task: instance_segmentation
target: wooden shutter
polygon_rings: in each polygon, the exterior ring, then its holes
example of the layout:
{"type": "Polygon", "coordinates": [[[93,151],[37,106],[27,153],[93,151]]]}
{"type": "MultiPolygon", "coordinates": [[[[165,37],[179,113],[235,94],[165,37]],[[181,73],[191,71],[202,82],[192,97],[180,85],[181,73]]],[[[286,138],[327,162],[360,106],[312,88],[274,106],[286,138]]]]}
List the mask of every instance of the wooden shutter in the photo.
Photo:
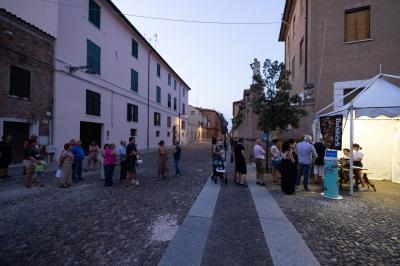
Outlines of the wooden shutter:
{"type": "Polygon", "coordinates": [[[101,10],[99,5],[93,0],[89,0],[89,21],[93,23],[93,24],[99,28],[100,28],[100,18],[101,10]]]}
{"type": "Polygon", "coordinates": [[[370,11],[369,7],[353,10],[346,11],[345,18],[345,42],[349,42],[361,40],[365,40],[370,38],[370,11]]]}

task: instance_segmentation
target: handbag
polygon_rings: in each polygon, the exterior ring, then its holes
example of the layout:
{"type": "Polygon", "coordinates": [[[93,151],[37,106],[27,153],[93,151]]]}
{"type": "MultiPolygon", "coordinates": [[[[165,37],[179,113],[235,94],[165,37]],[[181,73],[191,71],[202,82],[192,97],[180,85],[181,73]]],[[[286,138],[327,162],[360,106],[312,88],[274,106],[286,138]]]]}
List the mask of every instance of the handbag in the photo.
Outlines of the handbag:
{"type": "Polygon", "coordinates": [[[57,168],[55,176],[56,178],[60,178],[62,176],[62,172],[61,168],[57,168]]]}

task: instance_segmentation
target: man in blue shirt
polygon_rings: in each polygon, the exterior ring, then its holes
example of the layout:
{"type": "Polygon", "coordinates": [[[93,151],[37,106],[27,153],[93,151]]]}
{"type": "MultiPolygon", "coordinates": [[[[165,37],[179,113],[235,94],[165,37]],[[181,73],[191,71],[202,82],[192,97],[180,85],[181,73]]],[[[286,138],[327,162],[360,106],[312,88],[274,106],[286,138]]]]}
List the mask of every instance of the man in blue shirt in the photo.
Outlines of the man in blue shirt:
{"type": "Polygon", "coordinates": [[[120,143],[121,145],[118,149],[119,158],[120,162],[120,181],[125,181],[126,179],[127,173],[126,156],[126,142],[122,140],[120,143]]]}
{"type": "Polygon", "coordinates": [[[79,140],[75,141],[75,144],[72,149],[72,153],[74,154],[74,160],[72,172],[72,178],[74,183],[76,183],[83,180],[82,175],[82,162],[85,156],[85,154],[83,149],[81,146],[81,142],[82,141],[79,140]]]}
{"type": "Polygon", "coordinates": [[[296,182],[296,190],[299,191],[300,182],[301,180],[301,176],[304,175],[303,186],[305,191],[309,191],[308,186],[308,179],[310,171],[312,160],[318,157],[318,155],[313,145],[311,145],[312,137],[308,135],[304,135],[304,140],[296,145],[296,152],[298,155],[298,172],[296,182]]]}
{"type": "Polygon", "coordinates": [[[174,161],[176,172],[176,176],[180,176],[181,174],[180,170],[179,165],[181,154],[181,148],[179,142],[177,142],[177,143],[174,150],[174,161]]]}

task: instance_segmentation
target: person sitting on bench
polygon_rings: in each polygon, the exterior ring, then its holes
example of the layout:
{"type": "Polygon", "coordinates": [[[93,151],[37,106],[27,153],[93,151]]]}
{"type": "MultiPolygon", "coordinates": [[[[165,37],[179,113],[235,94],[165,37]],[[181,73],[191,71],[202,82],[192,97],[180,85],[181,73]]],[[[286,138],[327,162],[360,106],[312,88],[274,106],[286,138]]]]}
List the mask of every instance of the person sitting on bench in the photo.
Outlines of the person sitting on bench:
{"type": "MultiPolygon", "coordinates": [[[[362,160],[364,156],[363,152],[361,152],[362,149],[359,144],[355,143],[353,145],[353,166],[361,167],[362,168],[363,167],[362,160]]],[[[362,191],[366,190],[365,186],[365,182],[363,177],[362,176],[362,170],[360,169],[354,169],[354,174],[356,179],[360,180],[362,187],[360,190],[362,191]]]]}

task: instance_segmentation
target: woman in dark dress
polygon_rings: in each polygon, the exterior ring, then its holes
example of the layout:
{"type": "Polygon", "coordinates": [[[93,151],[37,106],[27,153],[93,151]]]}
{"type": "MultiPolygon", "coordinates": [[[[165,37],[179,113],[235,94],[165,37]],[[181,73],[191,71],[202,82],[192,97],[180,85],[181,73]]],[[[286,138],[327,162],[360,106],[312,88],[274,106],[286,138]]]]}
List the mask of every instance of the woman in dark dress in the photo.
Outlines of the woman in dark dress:
{"type": "Polygon", "coordinates": [[[286,194],[291,195],[294,193],[295,189],[296,174],[295,170],[296,168],[295,160],[293,154],[293,150],[291,146],[289,141],[285,141],[282,146],[282,150],[281,173],[281,187],[282,191],[286,194]]]}
{"type": "Polygon", "coordinates": [[[235,147],[234,156],[235,154],[235,170],[237,175],[236,178],[235,183],[242,186],[247,186],[247,182],[246,178],[247,172],[245,157],[244,152],[243,139],[240,138],[236,146],[235,147]]]}

